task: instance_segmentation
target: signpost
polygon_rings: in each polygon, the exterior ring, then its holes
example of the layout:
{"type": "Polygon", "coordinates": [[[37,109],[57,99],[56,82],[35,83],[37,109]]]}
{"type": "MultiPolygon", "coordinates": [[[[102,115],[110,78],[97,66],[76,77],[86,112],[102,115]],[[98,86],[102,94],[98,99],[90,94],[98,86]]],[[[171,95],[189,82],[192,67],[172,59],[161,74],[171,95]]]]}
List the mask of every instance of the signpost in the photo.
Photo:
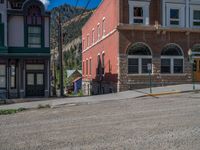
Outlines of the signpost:
{"type": "Polygon", "coordinates": [[[151,76],[152,70],[152,64],[150,63],[148,64],[147,65],[147,69],[149,73],[149,82],[150,92],[152,95],[152,80],[151,76]]]}
{"type": "Polygon", "coordinates": [[[191,62],[192,68],[192,80],[193,86],[193,90],[195,90],[195,85],[194,72],[194,60],[193,55],[194,55],[191,49],[189,49],[188,53],[189,59],[190,64],[191,62]]]}

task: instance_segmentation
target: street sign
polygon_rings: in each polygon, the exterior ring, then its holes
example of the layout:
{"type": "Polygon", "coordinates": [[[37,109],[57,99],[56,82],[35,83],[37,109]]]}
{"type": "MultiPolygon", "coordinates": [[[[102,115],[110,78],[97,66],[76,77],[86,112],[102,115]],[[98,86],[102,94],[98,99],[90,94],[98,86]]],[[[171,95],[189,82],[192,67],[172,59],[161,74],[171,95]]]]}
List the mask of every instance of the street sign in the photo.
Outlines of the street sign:
{"type": "Polygon", "coordinates": [[[152,64],[148,63],[150,64],[147,64],[147,69],[149,72],[152,71],[152,64]]]}

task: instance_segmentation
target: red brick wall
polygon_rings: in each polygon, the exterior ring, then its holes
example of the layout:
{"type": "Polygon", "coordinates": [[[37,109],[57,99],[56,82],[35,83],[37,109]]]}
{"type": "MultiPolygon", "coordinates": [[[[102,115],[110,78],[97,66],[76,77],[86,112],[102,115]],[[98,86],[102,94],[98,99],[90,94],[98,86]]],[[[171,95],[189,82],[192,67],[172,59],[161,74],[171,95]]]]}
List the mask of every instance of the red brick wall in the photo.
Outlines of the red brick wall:
{"type": "MultiPolygon", "coordinates": [[[[119,18],[118,20],[119,5],[118,0],[104,0],[100,6],[101,7],[97,8],[89,20],[85,25],[82,30],[82,37],[85,41],[85,45],[87,45],[87,36],[89,33],[90,41],[90,45],[88,49],[83,48],[82,60],[85,61],[88,59],[92,58],[92,76],[89,76],[83,75],[83,80],[95,80],[96,78],[96,74],[98,63],[97,58],[99,53],[100,53],[102,58],[102,56],[103,51],[105,54],[105,80],[116,82],[117,82],[118,63],[117,59],[118,55],[119,44],[118,39],[118,33],[116,29],[118,22],[119,18]],[[102,21],[104,17],[105,19],[105,24],[106,36],[102,38],[102,21]],[[101,39],[98,43],[97,41],[97,28],[98,22],[100,25],[100,35],[101,39]],[[92,31],[93,27],[95,31],[95,43],[96,44],[92,45],[92,31]]],[[[84,69],[85,70],[86,68],[86,64],[84,69]]]]}

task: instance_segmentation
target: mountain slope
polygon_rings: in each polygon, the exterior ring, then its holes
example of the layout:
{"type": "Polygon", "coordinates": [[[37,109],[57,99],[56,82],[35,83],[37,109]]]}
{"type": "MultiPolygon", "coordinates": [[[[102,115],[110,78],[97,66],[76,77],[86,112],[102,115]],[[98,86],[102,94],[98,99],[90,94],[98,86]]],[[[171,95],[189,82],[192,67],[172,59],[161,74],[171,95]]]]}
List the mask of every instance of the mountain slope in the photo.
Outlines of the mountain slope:
{"type": "Polygon", "coordinates": [[[86,10],[86,11],[82,8],[76,8],[66,4],[59,7],[55,8],[51,11],[51,48],[58,57],[57,45],[58,45],[57,41],[58,37],[58,29],[57,25],[56,20],[57,17],[59,12],[61,12],[62,19],[62,23],[63,31],[62,29],[63,35],[63,45],[64,59],[65,65],[67,69],[81,69],[81,59],[82,43],[81,30],[83,26],[87,21],[93,12],[90,10],[86,10]]]}

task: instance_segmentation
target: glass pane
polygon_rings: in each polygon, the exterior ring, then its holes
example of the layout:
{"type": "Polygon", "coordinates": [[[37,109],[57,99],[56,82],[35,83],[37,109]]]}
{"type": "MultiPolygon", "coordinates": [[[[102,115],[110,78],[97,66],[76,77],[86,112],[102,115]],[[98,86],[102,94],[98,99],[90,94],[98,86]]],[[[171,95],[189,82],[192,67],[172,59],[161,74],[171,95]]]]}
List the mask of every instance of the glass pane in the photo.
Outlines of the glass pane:
{"type": "Polygon", "coordinates": [[[174,73],[183,73],[183,59],[174,59],[174,73]]]}
{"type": "Polygon", "coordinates": [[[173,25],[179,25],[179,21],[170,21],[170,24],[173,25]]]}
{"type": "Polygon", "coordinates": [[[200,20],[200,10],[194,10],[193,14],[194,18],[192,19],[196,20],[200,20]]]}
{"type": "Polygon", "coordinates": [[[143,8],[141,7],[134,7],[134,17],[143,17],[143,8]]]}
{"type": "Polygon", "coordinates": [[[128,62],[128,73],[131,74],[138,74],[139,72],[139,64],[138,59],[130,59],[129,57],[128,62]]]}
{"type": "Polygon", "coordinates": [[[6,78],[4,77],[0,77],[0,88],[6,88],[6,78]]]}
{"type": "Polygon", "coordinates": [[[143,19],[134,19],[134,23],[141,23],[142,24],[143,23],[143,19]]]}
{"type": "Polygon", "coordinates": [[[2,76],[6,75],[6,66],[4,65],[0,65],[0,75],[4,75],[2,76]]]}
{"type": "Polygon", "coordinates": [[[148,66],[147,65],[152,63],[152,60],[150,59],[142,59],[142,73],[149,73],[148,68],[148,66]]]}
{"type": "Polygon", "coordinates": [[[28,74],[27,77],[27,85],[34,85],[34,74],[28,74]]]}
{"type": "Polygon", "coordinates": [[[193,22],[193,26],[200,26],[200,21],[198,22],[194,21],[196,22],[193,22]]]}
{"type": "Polygon", "coordinates": [[[14,76],[15,76],[16,72],[16,68],[15,65],[12,65],[11,68],[11,75],[14,76]]]}
{"type": "Polygon", "coordinates": [[[37,74],[37,85],[43,85],[43,74],[37,74]]]}
{"type": "Polygon", "coordinates": [[[29,64],[31,65],[26,65],[26,69],[29,70],[44,70],[44,65],[40,64],[42,65],[36,65],[38,64],[33,65],[29,64]]]}
{"type": "Polygon", "coordinates": [[[15,82],[16,84],[16,81],[15,76],[12,76],[11,79],[11,88],[15,88],[16,86],[15,82]]]}
{"type": "Polygon", "coordinates": [[[40,35],[41,31],[41,28],[39,27],[29,27],[28,30],[29,33],[39,33],[40,35]]]}
{"type": "Polygon", "coordinates": [[[161,59],[161,73],[171,73],[170,69],[170,65],[171,61],[170,59],[161,59]]]}
{"type": "Polygon", "coordinates": [[[179,19],[179,9],[170,9],[170,18],[173,19],[179,19]]]}

